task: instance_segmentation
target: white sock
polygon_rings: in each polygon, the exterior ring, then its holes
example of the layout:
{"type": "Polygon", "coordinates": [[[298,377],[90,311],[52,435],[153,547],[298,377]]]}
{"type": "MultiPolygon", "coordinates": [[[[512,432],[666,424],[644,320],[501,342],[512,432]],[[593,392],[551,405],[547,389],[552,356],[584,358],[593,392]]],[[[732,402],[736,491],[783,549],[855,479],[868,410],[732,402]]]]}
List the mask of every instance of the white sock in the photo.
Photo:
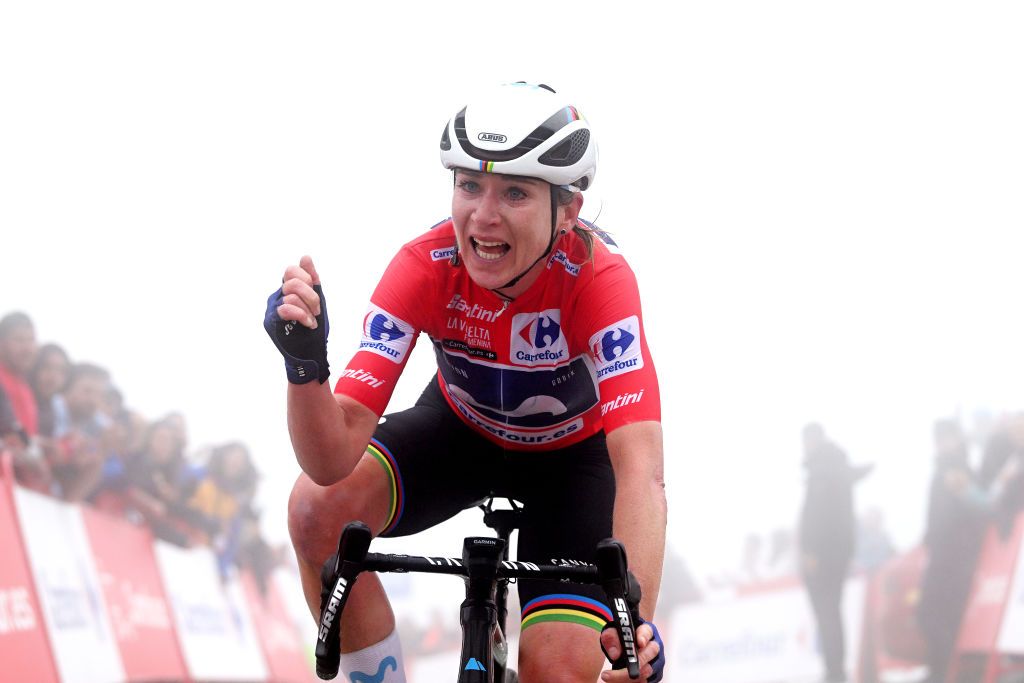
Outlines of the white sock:
{"type": "Polygon", "coordinates": [[[342,654],[340,660],[340,668],[346,677],[345,683],[406,683],[400,640],[396,629],[382,641],[361,650],[342,654]]]}

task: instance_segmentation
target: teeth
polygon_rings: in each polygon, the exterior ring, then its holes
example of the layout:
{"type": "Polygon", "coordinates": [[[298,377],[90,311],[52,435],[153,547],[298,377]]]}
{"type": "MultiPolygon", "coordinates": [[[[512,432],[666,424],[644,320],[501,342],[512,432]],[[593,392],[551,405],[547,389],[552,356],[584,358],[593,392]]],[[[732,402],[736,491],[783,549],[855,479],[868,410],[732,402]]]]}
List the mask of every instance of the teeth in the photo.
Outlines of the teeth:
{"type": "Polygon", "coordinates": [[[504,256],[509,251],[509,246],[507,243],[500,241],[489,242],[480,240],[476,238],[470,238],[474,248],[474,253],[482,259],[487,260],[497,260],[504,256]],[[497,253],[485,251],[484,249],[500,249],[497,253]]]}

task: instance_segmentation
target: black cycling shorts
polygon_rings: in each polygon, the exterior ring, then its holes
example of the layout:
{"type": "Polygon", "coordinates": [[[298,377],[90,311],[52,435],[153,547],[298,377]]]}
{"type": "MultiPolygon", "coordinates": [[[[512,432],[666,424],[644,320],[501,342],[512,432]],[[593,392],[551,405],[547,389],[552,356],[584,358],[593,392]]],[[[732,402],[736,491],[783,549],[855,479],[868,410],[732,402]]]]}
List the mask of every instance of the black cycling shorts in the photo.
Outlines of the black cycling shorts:
{"type": "MultiPolygon", "coordinates": [[[[522,502],[524,509],[514,557],[545,564],[575,559],[592,564],[597,543],[611,535],[615,483],[603,432],[560,450],[529,452],[507,450],[483,437],[461,421],[448,405],[434,379],[411,409],[386,415],[376,430],[368,450],[386,470],[392,484],[391,515],[382,536],[393,537],[418,533],[482,502],[487,496],[510,497],[522,502]]],[[[518,585],[523,628],[547,621],[572,622],[600,630],[611,617],[601,587],[520,578],[518,585]]]]}

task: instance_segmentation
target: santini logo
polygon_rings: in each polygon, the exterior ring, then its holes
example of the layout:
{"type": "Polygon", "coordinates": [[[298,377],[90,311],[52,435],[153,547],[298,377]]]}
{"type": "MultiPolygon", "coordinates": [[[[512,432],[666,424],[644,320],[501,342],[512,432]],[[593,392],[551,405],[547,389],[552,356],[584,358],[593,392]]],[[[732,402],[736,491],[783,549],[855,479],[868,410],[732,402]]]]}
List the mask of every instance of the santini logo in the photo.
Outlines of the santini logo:
{"type": "Polygon", "coordinates": [[[507,141],[507,137],[505,135],[494,133],[482,132],[477,136],[480,141],[489,142],[503,143],[507,141]]]}
{"type": "Polygon", "coordinates": [[[644,390],[641,390],[637,393],[632,393],[620,394],[615,400],[604,403],[601,407],[601,412],[602,416],[606,415],[609,411],[615,410],[621,407],[640,402],[643,396],[644,390]]]}

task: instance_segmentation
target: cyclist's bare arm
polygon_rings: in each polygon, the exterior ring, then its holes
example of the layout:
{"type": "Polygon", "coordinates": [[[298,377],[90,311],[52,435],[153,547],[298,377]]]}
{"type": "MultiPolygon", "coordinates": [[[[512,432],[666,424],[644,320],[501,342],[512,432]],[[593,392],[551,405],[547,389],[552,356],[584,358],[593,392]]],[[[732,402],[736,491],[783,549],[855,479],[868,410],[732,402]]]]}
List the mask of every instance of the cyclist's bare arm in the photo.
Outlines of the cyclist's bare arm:
{"type": "Polygon", "coordinates": [[[347,396],[332,394],[329,383],[321,384],[315,382],[303,385],[288,385],[288,424],[292,445],[301,469],[318,485],[327,486],[345,478],[353,470],[363,454],[378,423],[378,416],[367,407],[347,396]]]}
{"type": "Polygon", "coordinates": [[[664,487],[662,433],[660,422],[647,421],[624,425],[607,435],[608,450],[615,474],[616,490],[613,520],[613,536],[624,543],[629,559],[630,569],[639,580],[643,590],[640,611],[642,618],[652,620],[659,591],[664,553],[667,509],[664,487]]]}
{"type": "MultiPolygon", "coordinates": [[[[368,408],[350,398],[332,393],[329,382],[312,382],[300,385],[288,384],[288,423],[291,440],[300,467],[316,483],[323,486],[332,484],[347,476],[358,463],[378,422],[378,416],[368,408]]],[[[291,320],[310,328],[317,327],[316,316],[320,314],[320,297],[313,288],[320,280],[312,259],[308,255],[302,257],[298,265],[289,266],[285,272],[282,285],[283,303],[276,310],[282,320],[291,320]]]]}
{"type": "MultiPolygon", "coordinates": [[[[607,435],[607,445],[616,480],[616,493],[613,517],[613,536],[623,542],[628,556],[630,569],[641,583],[642,597],[639,610],[642,618],[652,621],[659,591],[664,554],[667,507],[664,488],[662,428],[659,422],[647,421],[623,425],[607,435]]],[[[646,623],[636,631],[643,681],[650,668],[647,664],[657,653],[658,644],[651,640],[652,632],[646,623]]],[[[617,636],[613,630],[606,630],[602,635],[602,642],[613,657],[621,652],[617,636]]],[[[615,682],[628,680],[625,669],[604,672],[601,680],[615,682]]]]}

